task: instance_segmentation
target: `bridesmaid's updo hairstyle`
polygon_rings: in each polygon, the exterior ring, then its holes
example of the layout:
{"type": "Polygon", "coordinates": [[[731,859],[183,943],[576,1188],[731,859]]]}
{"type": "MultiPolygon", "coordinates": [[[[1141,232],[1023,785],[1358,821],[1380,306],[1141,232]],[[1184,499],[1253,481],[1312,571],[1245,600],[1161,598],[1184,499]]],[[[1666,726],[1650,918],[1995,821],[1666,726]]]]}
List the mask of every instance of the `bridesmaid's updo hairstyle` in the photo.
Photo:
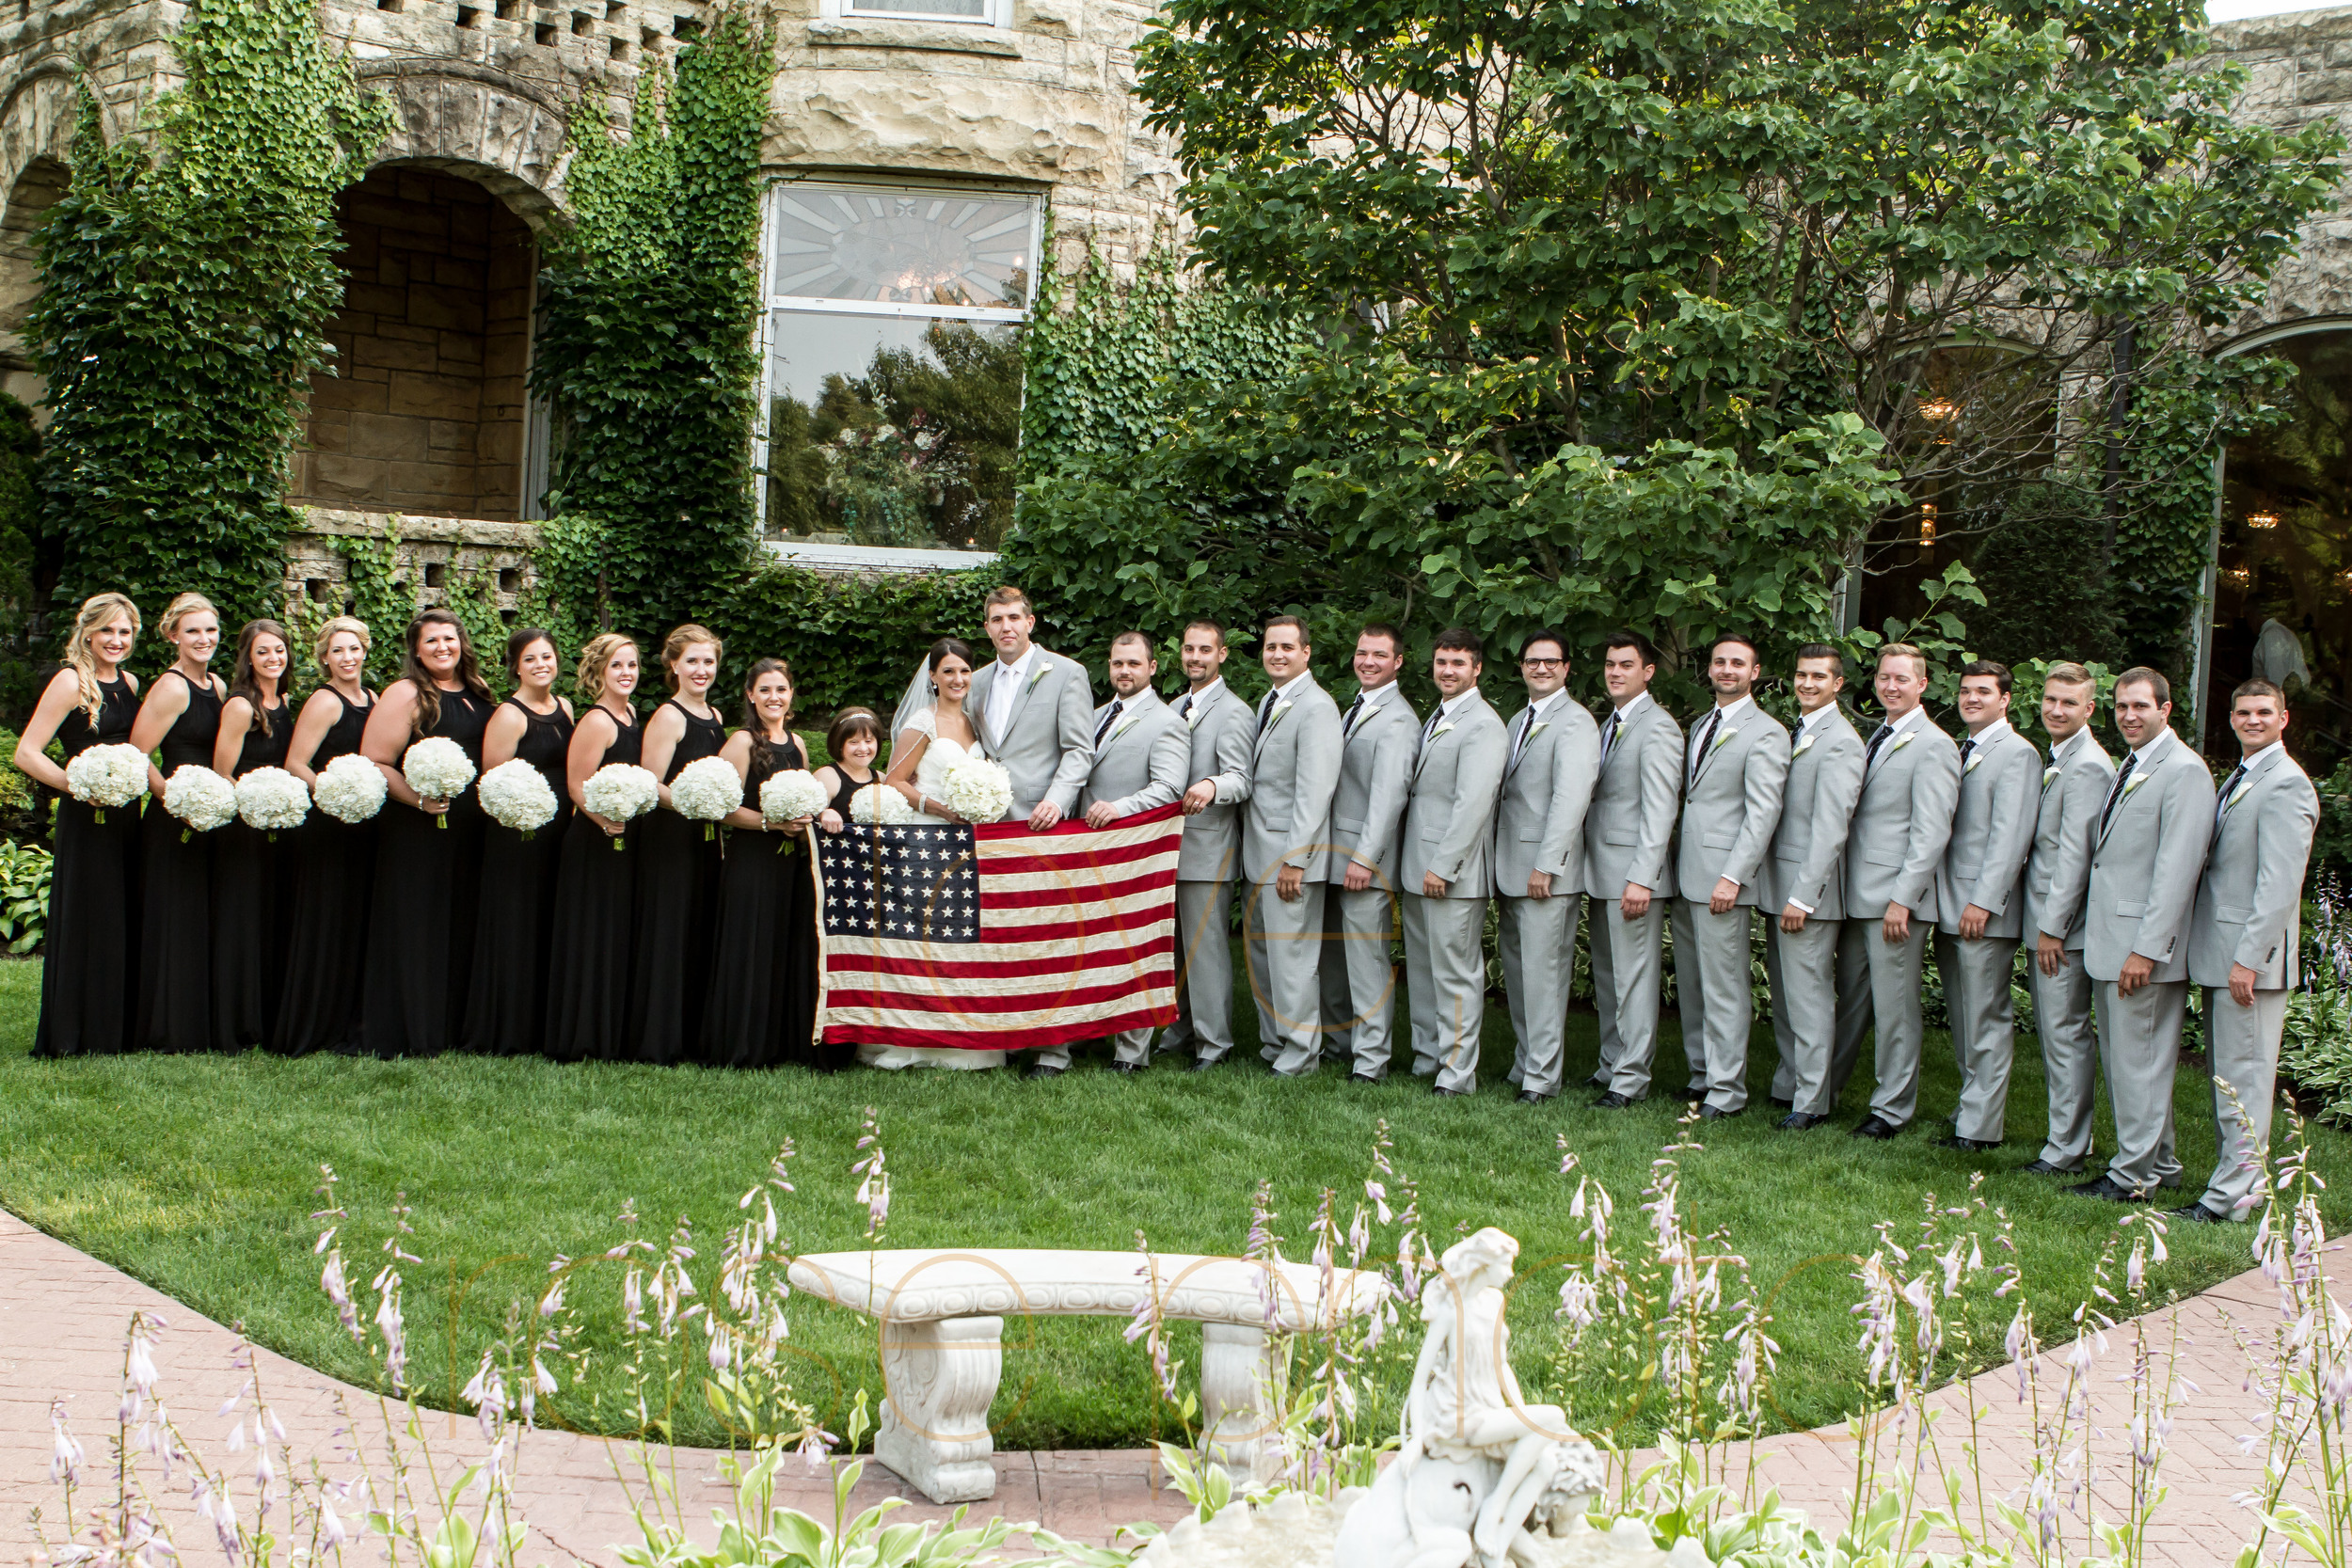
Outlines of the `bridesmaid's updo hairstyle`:
{"type": "Polygon", "coordinates": [[[273,619],[258,618],[246,624],[240,631],[230,686],[230,696],[245,698],[253,707],[257,724],[264,737],[273,734],[270,709],[264,706],[253,660],[253,650],[261,638],[274,635],[287,651],[288,668],[278,676],[277,696],[281,705],[286,700],[286,690],[292,672],[292,642],[283,626],[273,619]]]}
{"type": "Polygon", "coordinates": [[[534,642],[545,641],[557,656],[560,663],[560,652],[551,632],[544,628],[533,626],[516,629],[509,637],[505,647],[504,665],[510,675],[519,678],[519,660],[534,642]]]}
{"type": "Polygon", "coordinates": [[[349,633],[357,639],[362,651],[363,657],[372,651],[372,636],[365,623],[355,616],[342,615],[329,620],[320,627],[313,643],[314,659],[323,673],[328,669],[327,658],[334,638],[342,633],[349,633]]]}
{"type": "Polygon", "coordinates": [[[77,612],[68,641],[65,664],[75,673],[79,705],[94,729],[99,721],[103,707],[103,693],[100,686],[93,642],[96,632],[121,615],[128,615],[135,639],[142,624],[135,603],[122,594],[108,591],[85,600],[77,612]]]}
{"type": "Polygon", "coordinates": [[[879,752],[883,740],[880,720],[873,710],[861,706],[851,706],[839,710],[826,733],[827,750],[836,768],[841,768],[842,750],[850,740],[862,735],[873,738],[879,752]]]}
{"type": "Polygon", "coordinates": [[[676,627],[666,640],[661,654],[665,684],[674,696],[679,689],[678,665],[689,649],[697,645],[709,645],[717,658],[723,659],[723,641],[717,635],[699,624],[689,623],[676,627]]]}
{"type": "Polygon", "coordinates": [[[771,765],[771,748],[764,732],[763,722],[753,700],[754,689],[764,675],[774,673],[783,675],[787,685],[787,724],[788,728],[797,690],[787,661],[774,657],[762,657],[752,665],[744,679],[742,728],[750,736],[754,761],[764,768],[771,765]]]}
{"type": "Polygon", "coordinates": [[[217,610],[208,597],[197,592],[183,592],[169,602],[158,623],[158,634],[166,641],[175,644],[181,622],[188,616],[197,613],[212,613],[217,616],[217,610]]]}
{"type": "Polygon", "coordinates": [[[576,689],[582,703],[595,704],[600,700],[606,689],[607,673],[612,661],[623,648],[636,649],[632,639],[621,634],[607,632],[595,637],[583,647],[575,675],[576,689]]]}
{"type": "Polygon", "coordinates": [[[462,622],[450,610],[437,607],[420,611],[411,623],[405,639],[405,651],[401,677],[413,684],[418,696],[411,722],[411,739],[422,736],[438,725],[441,694],[434,676],[422,667],[420,652],[426,626],[439,625],[454,627],[458,636],[459,655],[454,673],[462,688],[487,702],[491,694],[480,671],[475,652],[462,622]]]}

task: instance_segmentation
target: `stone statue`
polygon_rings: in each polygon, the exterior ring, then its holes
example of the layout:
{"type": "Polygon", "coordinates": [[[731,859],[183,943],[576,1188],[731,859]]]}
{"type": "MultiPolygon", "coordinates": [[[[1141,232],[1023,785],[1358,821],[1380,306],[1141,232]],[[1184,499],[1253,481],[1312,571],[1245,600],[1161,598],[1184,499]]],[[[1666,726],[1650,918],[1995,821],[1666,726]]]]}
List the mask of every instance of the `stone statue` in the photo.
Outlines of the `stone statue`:
{"type": "Polygon", "coordinates": [[[1593,1446],[1575,1434],[1559,1407],[1525,1404],[1509,1361],[1504,1293],[1519,1246],[1514,1237],[1488,1227],[1449,1247],[1421,1300],[1427,1331],[1406,1399],[1400,1453],[1343,1521],[1331,1560],[1337,1568],[1534,1568],[1540,1560],[1528,1525],[1537,1521],[1552,1535],[1564,1534],[1602,1482],[1602,1464],[1593,1446]]]}

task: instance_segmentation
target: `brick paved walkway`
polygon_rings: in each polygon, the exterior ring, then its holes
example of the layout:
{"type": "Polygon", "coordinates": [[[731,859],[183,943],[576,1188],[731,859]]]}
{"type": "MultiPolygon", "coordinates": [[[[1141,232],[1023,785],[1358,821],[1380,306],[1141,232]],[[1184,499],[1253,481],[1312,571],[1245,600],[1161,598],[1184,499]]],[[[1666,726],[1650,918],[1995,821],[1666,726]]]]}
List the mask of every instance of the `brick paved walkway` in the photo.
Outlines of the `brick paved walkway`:
{"type": "MultiPolygon", "coordinates": [[[[159,1314],[169,1325],[157,1343],[160,1387],[196,1443],[225,1434],[228,1419],[212,1414],[246,1378],[231,1367],[232,1333],[0,1210],[0,1548],[20,1562],[31,1540],[30,1510],[42,1508],[55,1540],[57,1494],[48,1483],[51,1400],[62,1397],[95,1473],[101,1469],[120,1385],[124,1328],[134,1310],[159,1314]]],[[[2240,1454],[2237,1439],[2258,1428],[2230,1323],[2257,1332],[2275,1318],[2275,1295],[2258,1273],[2248,1273],[2178,1307],[2184,1374],[2201,1389],[2176,1418],[2163,1479],[2171,1493],[2150,1533],[2150,1562],[2197,1568],[2229,1560],[2244,1539],[2246,1516],[2230,1499],[2259,1479],[2259,1460],[2240,1454]]],[[[631,1450],[564,1433],[529,1433],[516,1481],[519,1511],[532,1527],[525,1562],[616,1564],[613,1544],[632,1539],[628,1492],[614,1477],[631,1450]]],[[[1070,1538],[1105,1543],[1121,1522],[1179,1517],[1182,1500],[1156,1489],[1152,1455],[1143,1451],[999,1453],[997,1497],[975,1512],[1036,1521],[1070,1538]]],[[[1855,1474],[1853,1439],[1843,1428],[1773,1437],[1759,1444],[1763,1479],[1829,1528],[1855,1474]]],[[[2017,1485],[2026,1472],[2013,1370],[1996,1370],[1934,1396],[1947,1417],[1944,1449],[1958,1462],[1968,1401],[1979,1402],[1988,1491],[2017,1485]]],[[[339,1396],[372,1410],[372,1401],[281,1357],[261,1352],[253,1368],[300,1456],[335,1452],[339,1396]]],[[[708,1538],[710,1510],[727,1500],[707,1451],[676,1450],[678,1513],[708,1538]]],[[[2126,1394],[2114,1381],[2126,1351],[2118,1334],[2096,1379],[2110,1447],[2121,1451],[2126,1394]]],[[[898,1519],[946,1517],[871,1463],[851,1505],[860,1509],[890,1496],[914,1499],[898,1519]]],[[[830,1480],[791,1467],[784,1501],[824,1518],[832,1508],[830,1480]]],[[[470,1419],[432,1416],[435,1442],[457,1462],[481,1447],[470,1419]]],[[[168,1511],[182,1544],[201,1563],[210,1536],[183,1491],[168,1511]]],[[[2352,1255],[2336,1246],[2327,1265],[2339,1300],[2352,1304],[2352,1255]]]]}

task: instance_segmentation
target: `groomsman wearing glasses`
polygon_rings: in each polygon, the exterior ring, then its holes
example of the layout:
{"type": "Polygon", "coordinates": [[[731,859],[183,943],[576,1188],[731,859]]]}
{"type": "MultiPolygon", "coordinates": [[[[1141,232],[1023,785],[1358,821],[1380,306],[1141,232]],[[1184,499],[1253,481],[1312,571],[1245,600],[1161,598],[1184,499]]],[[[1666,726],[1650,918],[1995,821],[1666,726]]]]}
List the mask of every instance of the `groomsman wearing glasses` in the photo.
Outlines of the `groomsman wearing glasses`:
{"type": "Polygon", "coordinates": [[[2216,789],[2202,759],[2171,732],[2169,681],[2153,669],[2133,668],[2118,677],[2113,698],[2116,725],[2130,749],[2103,803],[2089,878],[2085,968],[2099,987],[2096,1010],[2101,1053],[2117,1135],[2118,1150],[2105,1174],[2068,1191],[2111,1201],[2142,1201],[2155,1187],[2176,1185],[2180,1178],[2172,1118],[2172,1093],[2189,979],[2188,926],[2216,817],[2216,789]]]}
{"type": "Polygon", "coordinates": [[[1592,1081],[1605,1091],[1593,1102],[1597,1108],[1621,1109],[1647,1097],[1661,1000],[1660,947],[1665,903],[1675,893],[1674,867],[1669,858],[1683,762],[1683,731],[1646,692],[1658,664],[1655,647],[1637,632],[1613,633],[1604,644],[1603,679],[1613,707],[1600,725],[1600,763],[1585,826],[1588,886],[1593,895],[1590,949],[1599,1022],[1599,1069],[1592,1081]]]}
{"type": "Polygon", "coordinates": [[[1799,648],[1790,683],[1802,712],[1785,787],[1783,809],[1762,873],[1763,907],[1775,912],[1766,931],[1766,960],[1779,1057],[1772,1086],[1773,1101],[1788,1112],[1778,1126],[1803,1132],[1827,1121],[1833,1100],[1829,1082],[1837,1002],[1836,959],[1843,914],[1843,861],[1851,820],[1864,779],[1866,748],[1836,700],[1844,685],[1842,657],[1826,643],[1799,648]]]}
{"type": "Polygon", "coordinates": [[[2097,704],[2096,680],[2085,666],[2069,662],[2049,667],[2040,711],[2054,750],[2041,778],[2035,840],[2026,873],[2026,925],[2036,945],[2029,975],[2034,1016],[2044,1062],[2048,1101],[2047,1136],[2036,1160],[2022,1169],[2034,1175],[2079,1174],[2090,1153],[2098,1046],[2093,1027],[2094,987],[2083,966],[2086,895],[2098,823],[2116,768],[2090,728],[2097,704]]]}
{"type": "Polygon", "coordinates": [[[1176,895],[1180,963],[1176,1020],[1163,1037],[1162,1051],[1193,1050],[1192,1071],[1204,1070],[1223,1059],[1233,1044],[1231,1023],[1232,988],[1230,923],[1232,879],[1240,850],[1242,807],[1251,794],[1251,759],[1255,732],[1254,711],[1226,686],[1220,673],[1229,654],[1223,627],[1215,621],[1196,620],[1184,628],[1179,652],[1189,688],[1173,707],[1189,735],[1188,787],[1182,800],[1186,816],[1179,856],[1176,895]]]}
{"type": "Polygon", "coordinates": [[[998,656],[975,673],[968,706],[990,755],[1007,768],[1015,800],[1007,819],[1025,819],[1036,832],[1052,828],[1073,811],[1091,767],[1092,697],[1084,667],[1033,643],[1034,614],[1026,595],[1018,588],[999,587],[987,595],[984,626],[998,656]]]}
{"type": "Polygon", "coordinates": [[[1320,968],[1326,1056],[1349,1064],[1352,1082],[1376,1082],[1387,1075],[1391,1051],[1394,974],[1389,957],[1400,828],[1411,780],[1421,723],[1396,683],[1405,662],[1400,635],[1392,626],[1376,623],[1360,630],[1353,659],[1359,690],[1342,717],[1343,764],[1332,808],[1330,885],[1326,894],[1320,968]]]}
{"type": "Polygon", "coordinates": [[[2219,792],[2215,833],[2194,908],[2190,951],[2191,979],[2205,989],[2209,1063],[2219,1158],[2201,1199],[2173,1212],[2195,1222],[2247,1221],[2261,1191],[2287,994],[2298,983],[2299,904],[2318,813],[2315,790],[2303,769],[2285,752],[2282,739],[2289,718],[2281,691],[2268,680],[2245,681],[2233,692],[2231,720],[2243,757],[2219,792]]]}
{"type": "Polygon", "coordinates": [[[1529,701],[1507,724],[1504,772],[1495,827],[1495,865],[1499,954],[1518,1052],[1510,1075],[1520,1103],[1540,1103],[1559,1095],[1564,1077],[1564,1037],[1578,917],[1584,885],[1583,826],[1598,765],[1598,730],[1590,713],[1564,691],[1569,670],[1565,635],[1546,631],[1527,640],[1519,661],[1529,701]]]}
{"type": "Polygon", "coordinates": [[[1691,1072],[1688,1093],[1704,1101],[1702,1117],[1713,1119],[1741,1115],[1747,1106],[1747,1050],[1752,1020],[1749,959],[1752,916],[1757,898],[1758,875],[1781,815],[1792,745],[1787,732],[1751,699],[1760,659],[1756,646],[1744,636],[1718,638],[1710,652],[1708,673],[1716,703],[1704,719],[1694,719],[1683,763],[1684,802],[1676,879],[1680,891],[1673,905],[1676,962],[1684,1046],[1691,1072]]]}
{"type": "Polygon", "coordinates": [[[1250,882],[1244,915],[1252,988],[1260,1015],[1261,1053],[1282,1076],[1304,1076],[1319,1065],[1322,1029],[1319,967],[1326,884],[1329,876],[1330,814],[1342,764],[1341,718],[1333,699],[1313,680],[1308,630],[1297,617],[1279,616],[1265,623],[1260,654],[1271,689],[1256,708],[1250,792],[1243,824],[1243,868],[1250,882]]]}

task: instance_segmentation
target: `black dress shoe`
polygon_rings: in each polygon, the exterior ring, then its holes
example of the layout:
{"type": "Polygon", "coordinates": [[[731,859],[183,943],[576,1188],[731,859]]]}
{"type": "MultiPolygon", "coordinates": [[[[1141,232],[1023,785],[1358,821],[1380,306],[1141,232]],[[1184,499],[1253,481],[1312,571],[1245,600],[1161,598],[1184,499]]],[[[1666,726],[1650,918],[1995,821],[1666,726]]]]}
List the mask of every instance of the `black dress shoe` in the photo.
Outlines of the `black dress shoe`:
{"type": "Polygon", "coordinates": [[[2117,1183],[2110,1175],[2103,1173],[2096,1179],[2064,1189],[2074,1196],[2120,1203],[2137,1203],[2145,1201],[2145,1195],[2117,1183]]]}
{"type": "Polygon", "coordinates": [[[2180,1222],[2197,1224],[2231,1224],[2230,1216],[2217,1212],[2200,1201],[2166,1211],[2169,1219],[2180,1222]]]}
{"type": "Polygon", "coordinates": [[[1195,1056],[1186,1070],[1193,1073],[1199,1073],[1210,1070],[1221,1065],[1222,1058],[1208,1058],[1195,1056]]]}
{"type": "Polygon", "coordinates": [[[1935,1140],[1935,1147],[1957,1150],[1979,1152],[1994,1149],[2000,1147],[1999,1142],[1965,1138],[1956,1133],[1935,1140]]]}
{"type": "Polygon", "coordinates": [[[1033,1064],[1025,1069],[1022,1076],[1025,1081],[1047,1080],[1062,1075],[1064,1069],[1042,1064],[1033,1064]]]}
{"type": "Polygon", "coordinates": [[[1143,1064],[1124,1062],[1114,1062],[1112,1065],[1113,1070],[1122,1075],[1134,1075],[1144,1071],[1143,1064]]]}
{"type": "Polygon", "coordinates": [[[1786,1112],[1793,1112],[1793,1099],[1775,1096],[1769,1096],[1769,1103],[1786,1112]]]}
{"type": "Polygon", "coordinates": [[[1710,1105],[1702,1107],[1700,1114],[1702,1120],[1728,1119],[1745,1115],[1745,1107],[1732,1110],[1724,1110],[1710,1105]]]}
{"type": "Polygon", "coordinates": [[[1440,1097],[1460,1098],[1469,1095],[1467,1090],[1447,1087],[1432,1083],[1431,1089],[1433,1097],[1440,1097]]]}
{"type": "Polygon", "coordinates": [[[1531,1090],[1521,1089],[1516,1097],[1515,1103],[1523,1104],[1540,1104],[1548,1102],[1553,1097],[1531,1090]]]}
{"type": "Polygon", "coordinates": [[[1594,1108],[1607,1110],[1617,1110],[1627,1108],[1636,1103],[1633,1099],[1613,1090],[1602,1094],[1592,1102],[1594,1108]]]}
{"type": "Polygon", "coordinates": [[[1607,1075],[1597,1072],[1583,1081],[1585,1086],[1605,1090],[1609,1087],[1610,1080],[1607,1075]]]}
{"type": "Polygon", "coordinates": [[[2019,1169],[2019,1174],[2078,1177],[2082,1175],[2082,1167],[2059,1167],[2040,1157],[2019,1169]]]}
{"type": "Polygon", "coordinates": [[[1347,1080],[1348,1084],[1366,1085],[1375,1085],[1381,1082],[1380,1078],[1359,1071],[1350,1074],[1347,1080]]]}
{"type": "Polygon", "coordinates": [[[1827,1116],[1792,1112],[1779,1121],[1777,1125],[1780,1130],[1796,1131],[1805,1131],[1826,1123],[1829,1119],[1827,1116]]]}
{"type": "Polygon", "coordinates": [[[1849,1135],[1881,1141],[1892,1139],[1900,1132],[1899,1128],[1886,1122],[1877,1115],[1871,1115],[1850,1130],[1849,1135]]]}

